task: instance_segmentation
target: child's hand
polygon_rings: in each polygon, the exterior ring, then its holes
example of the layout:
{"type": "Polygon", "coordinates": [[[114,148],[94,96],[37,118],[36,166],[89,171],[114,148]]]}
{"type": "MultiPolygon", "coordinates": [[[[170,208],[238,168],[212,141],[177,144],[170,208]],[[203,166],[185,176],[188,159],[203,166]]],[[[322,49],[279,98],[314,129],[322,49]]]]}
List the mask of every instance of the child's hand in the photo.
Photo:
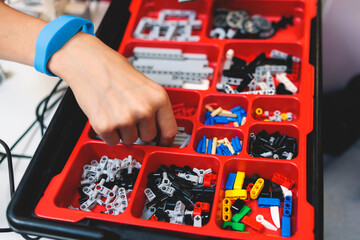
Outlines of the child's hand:
{"type": "Polygon", "coordinates": [[[159,85],[149,79],[134,68],[128,60],[104,44],[98,39],[88,34],[78,33],[71,39],[57,52],[53,55],[48,64],[49,70],[67,82],[73,91],[80,106],[89,119],[92,126],[98,135],[107,143],[111,145],[117,144],[121,138],[125,144],[133,144],[139,136],[145,142],[153,140],[160,130],[160,145],[171,145],[177,130],[177,126],[173,114],[170,102],[165,90],[159,85]]]}

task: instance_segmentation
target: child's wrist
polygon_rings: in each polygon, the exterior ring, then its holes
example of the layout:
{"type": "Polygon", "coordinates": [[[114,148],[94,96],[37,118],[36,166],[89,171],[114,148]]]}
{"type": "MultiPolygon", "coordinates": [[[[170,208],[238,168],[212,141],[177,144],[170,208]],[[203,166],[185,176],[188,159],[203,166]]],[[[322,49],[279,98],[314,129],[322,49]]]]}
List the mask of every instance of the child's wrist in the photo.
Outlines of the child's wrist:
{"type": "Polygon", "coordinates": [[[89,21],[81,18],[69,16],[61,16],[49,23],[41,30],[39,34],[36,42],[36,46],[34,62],[34,66],[37,71],[44,73],[51,76],[56,76],[49,68],[48,63],[51,58],[57,52],[82,29],[83,32],[89,33],[93,35],[93,31],[94,31],[92,23],[89,21]]]}

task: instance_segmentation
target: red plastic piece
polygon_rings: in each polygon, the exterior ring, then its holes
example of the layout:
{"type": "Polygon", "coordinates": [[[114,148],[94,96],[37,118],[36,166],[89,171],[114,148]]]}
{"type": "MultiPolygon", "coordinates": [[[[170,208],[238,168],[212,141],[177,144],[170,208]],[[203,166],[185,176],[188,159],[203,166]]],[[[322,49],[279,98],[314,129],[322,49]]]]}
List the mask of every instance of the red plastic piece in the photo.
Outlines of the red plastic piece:
{"type": "Polygon", "coordinates": [[[243,201],[247,201],[250,200],[250,192],[252,188],[254,185],[254,183],[249,183],[247,187],[246,188],[247,194],[247,198],[243,201]]]}
{"type": "Polygon", "coordinates": [[[154,215],[150,217],[150,220],[154,221],[158,221],[158,217],[154,215]]]}
{"type": "Polygon", "coordinates": [[[196,202],[194,208],[193,212],[193,216],[200,215],[201,215],[202,212],[209,212],[210,210],[210,205],[209,203],[201,202],[196,202]]]}
{"type": "Polygon", "coordinates": [[[293,187],[295,182],[292,180],[278,173],[275,173],[271,179],[271,181],[282,186],[287,188],[290,189],[293,187]]]}
{"type": "Polygon", "coordinates": [[[257,231],[261,232],[263,230],[264,226],[260,223],[256,221],[256,220],[245,215],[242,219],[241,222],[249,226],[257,231]]]}
{"type": "Polygon", "coordinates": [[[217,175],[215,174],[206,174],[204,175],[203,186],[206,187],[211,187],[211,184],[216,184],[217,179],[217,175]]]}

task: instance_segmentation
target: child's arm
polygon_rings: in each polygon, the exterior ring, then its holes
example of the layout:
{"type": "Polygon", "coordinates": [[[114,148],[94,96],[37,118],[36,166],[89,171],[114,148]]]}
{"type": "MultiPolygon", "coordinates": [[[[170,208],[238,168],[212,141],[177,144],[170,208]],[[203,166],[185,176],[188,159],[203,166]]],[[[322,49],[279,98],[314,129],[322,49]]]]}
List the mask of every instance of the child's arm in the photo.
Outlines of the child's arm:
{"type": "MultiPolygon", "coordinates": [[[[160,144],[165,145],[171,144],[177,131],[176,123],[172,111],[170,102],[165,90],[159,85],[155,83],[136,70],[127,59],[104,44],[97,38],[88,34],[79,32],[72,38],[58,51],[53,55],[48,63],[48,68],[51,72],[60,77],[68,83],[74,93],[78,103],[88,118],[95,131],[109,144],[113,145],[119,142],[120,137],[125,144],[131,144],[139,137],[144,141],[151,141],[160,130],[160,144]]],[[[14,10],[4,4],[0,1],[0,58],[18,62],[33,66],[35,51],[36,39],[41,29],[45,26],[46,22],[14,10]]]]}

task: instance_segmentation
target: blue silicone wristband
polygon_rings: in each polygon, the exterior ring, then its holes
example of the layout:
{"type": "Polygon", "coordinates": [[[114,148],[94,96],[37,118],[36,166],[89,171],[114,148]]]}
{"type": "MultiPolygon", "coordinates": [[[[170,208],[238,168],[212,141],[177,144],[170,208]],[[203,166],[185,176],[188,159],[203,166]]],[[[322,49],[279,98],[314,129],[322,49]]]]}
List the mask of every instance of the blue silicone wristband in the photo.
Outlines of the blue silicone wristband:
{"type": "Polygon", "coordinates": [[[50,76],[56,76],[47,69],[47,64],[52,55],[57,51],[69,40],[77,33],[82,29],[82,32],[88,33],[94,36],[94,28],[93,24],[89,21],[82,18],[73,16],[63,15],[50,22],[42,28],[37,38],[36,45],[34,64],[35,69],[40,72],[44,73],[50,76]]]}

